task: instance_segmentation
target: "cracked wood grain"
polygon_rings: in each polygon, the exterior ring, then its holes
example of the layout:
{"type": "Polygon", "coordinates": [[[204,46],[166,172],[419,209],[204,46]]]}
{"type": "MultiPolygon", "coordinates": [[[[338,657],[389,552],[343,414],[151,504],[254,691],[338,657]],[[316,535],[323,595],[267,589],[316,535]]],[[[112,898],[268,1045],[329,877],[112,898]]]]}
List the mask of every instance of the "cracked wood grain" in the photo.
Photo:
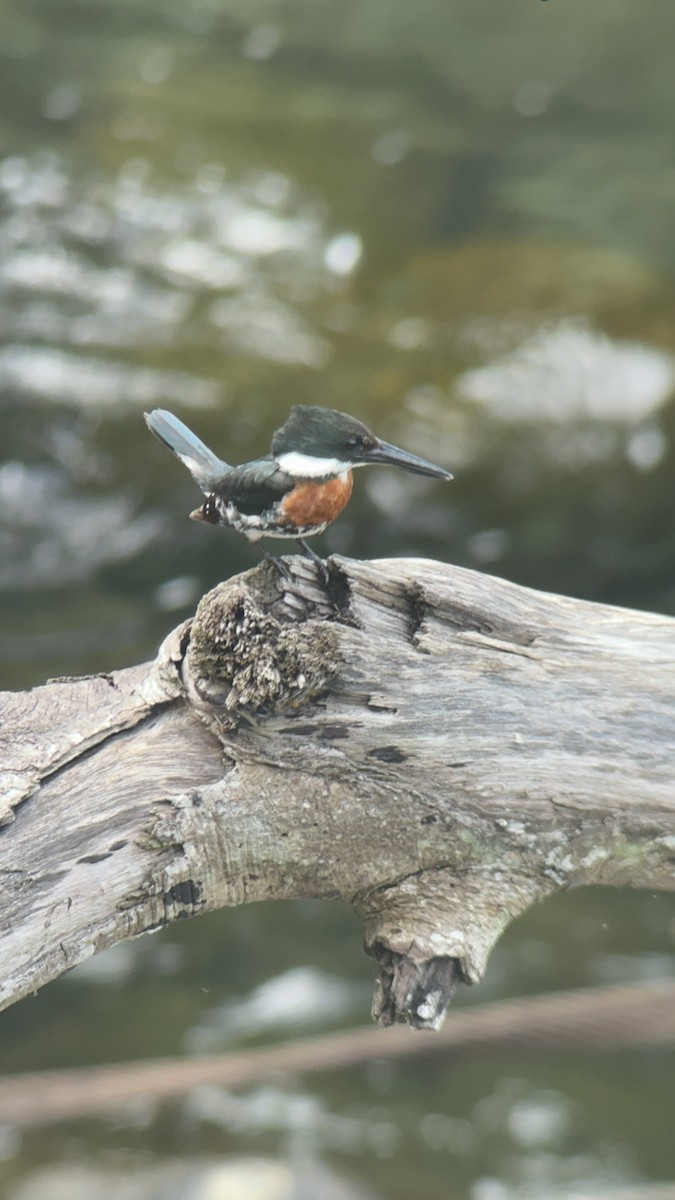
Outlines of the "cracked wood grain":
{"type": "Polygon", "coordinates": [[[267,565],[222,584],[203,598],[193,619],[171,633],[151,665],[0,696],[0,886],[2,895],[0,1003],[7,1005],[108,944],[180,917],[251,900],[329,896],[351,904],[364,923],[367,949],[381,966],[373,1010],[377,1020],[436,1028],[457,983],[478,981],[492,947],[509,921],[547,894],[585,883],[675,889],[675,620],[538,593],[488,576],[417,559],[362,563],[333,558],[326,588],[306,561],[294,558],[289,582],[267,565]]]}

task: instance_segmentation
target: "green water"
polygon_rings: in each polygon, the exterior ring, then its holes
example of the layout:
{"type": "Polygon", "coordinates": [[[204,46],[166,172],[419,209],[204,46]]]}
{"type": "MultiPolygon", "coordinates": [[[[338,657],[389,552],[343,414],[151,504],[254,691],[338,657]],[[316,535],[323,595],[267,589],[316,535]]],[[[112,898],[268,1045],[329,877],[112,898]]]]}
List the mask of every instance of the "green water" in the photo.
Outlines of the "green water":
{"type": "MultiPolygon", "coordinates": [[[[508,0],[202,0],[188,5],[177,0],[0,0],[0,660],[5,688],[143,661],[208,586],[254,561],[244,541],[185,520],[198,498],[189,478],[147,434],[139,414],[156,403],[180,412],[224,456],[236,462],[260,453],[293,402],[333,405],[366,419],[382,436],[449,466],[457,479],[449,486],[385,471],[361,472],[350,508],[322,539],[324,549],[359,556],[420,554],[487,570],[539,588],[675,613],[675,135],[675,9],[657,0],[508,0]]],[[[388,1200],[509,1200],[582,1185],[674,1178],[672,1052],[636,1052],[598,1055],[502,1054],[346,1072],[251,1093],[222,1113],[189,1104],[0,1140],[0,1185],[7,1195],[39,1165],[233,1153],[312,1153],[388,1200]]],[[[115,949],[0,1017],[0,1069],[10,1071],[217,1049],[361,1023],[367,1018],[372,973],[353,917],[332,905],[258,906],[216,914],[115,949]]],[[[479,991],[458,1004],[571,986],[673,973],[675,911],[668,895],[582,891],[543,905],[509,930],[479,991]]]]}

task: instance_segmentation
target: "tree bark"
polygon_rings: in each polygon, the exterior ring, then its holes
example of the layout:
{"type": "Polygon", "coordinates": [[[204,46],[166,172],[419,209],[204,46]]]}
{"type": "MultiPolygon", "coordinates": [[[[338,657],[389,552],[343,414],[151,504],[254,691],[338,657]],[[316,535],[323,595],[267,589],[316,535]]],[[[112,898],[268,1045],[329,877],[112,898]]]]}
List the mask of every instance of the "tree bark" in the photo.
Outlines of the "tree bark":
{"type": "Polygon", "coordinates": [[[263,899],[333,897],[352,905],[364,923],[366,948],[380,963],[373,1012],[379,1022],[438,1028],[456,983],[480,980],[492,947],[509,921],[547,894],[585,883],[675,889],[675,620],[535,592],[485,575],[418,559],[360,563],[333,557],[326,586],[309,563],[294,557],[289,581],[268,564],[221,584],[202,599],[194,617],[168,635],[153,663],[108,675],[51,681],[41,689],[0,695],[0,878],[2,889],[0,1005],[4,1007],[113,942],[201,911],[263,899]]]}

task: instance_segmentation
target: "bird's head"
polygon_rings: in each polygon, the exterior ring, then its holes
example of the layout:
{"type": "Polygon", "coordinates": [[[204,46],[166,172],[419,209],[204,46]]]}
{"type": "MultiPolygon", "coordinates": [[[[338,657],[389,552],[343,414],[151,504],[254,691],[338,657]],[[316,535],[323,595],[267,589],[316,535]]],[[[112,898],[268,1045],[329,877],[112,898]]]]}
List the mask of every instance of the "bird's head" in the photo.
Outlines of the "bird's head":
{"type": "Polygon", "coordinates": [[[323,478],[336,475],[352,468],[374,464],[395,465],[416,473],[448,480],[453,477],[446,470],[377,438],[363,423],[348,415],[335,410],[316,406],[293,406],[285,423],[274,434],[271,445],[271,451],[281,469],[298,478],[323,478]]]}

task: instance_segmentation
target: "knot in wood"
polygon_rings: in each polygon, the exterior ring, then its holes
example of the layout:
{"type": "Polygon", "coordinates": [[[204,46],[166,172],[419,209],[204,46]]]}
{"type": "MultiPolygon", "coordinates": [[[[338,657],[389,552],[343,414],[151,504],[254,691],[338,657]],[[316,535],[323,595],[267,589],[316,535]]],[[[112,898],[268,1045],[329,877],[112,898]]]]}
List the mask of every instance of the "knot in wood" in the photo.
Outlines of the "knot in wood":
{"type": "Polygon", "coordinates": [[[337,632],[327,623],[315,620],[292,624],[278,622],[242,584],[229,581],[203,596],[195,616],[185,665],[192,682],[201,698],[230,710],[247,710],[249,714],[266,713],[298,707],[326,692],[337,667],[337,632]]]}

